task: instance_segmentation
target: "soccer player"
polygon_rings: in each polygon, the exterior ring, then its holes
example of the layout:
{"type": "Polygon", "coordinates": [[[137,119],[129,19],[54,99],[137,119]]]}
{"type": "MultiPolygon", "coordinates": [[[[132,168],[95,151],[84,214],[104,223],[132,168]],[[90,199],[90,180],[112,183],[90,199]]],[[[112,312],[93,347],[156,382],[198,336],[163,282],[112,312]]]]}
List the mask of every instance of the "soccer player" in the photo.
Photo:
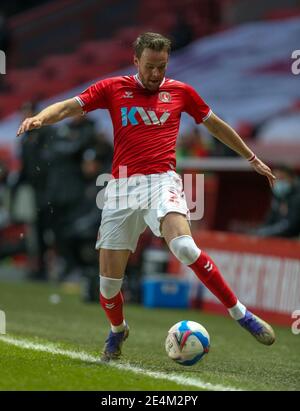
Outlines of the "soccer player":
{"type": "Polygon", "coordinates": [[[124,318],[121,288],[125,270],[130,253],[135,250],[140,235],[148,225],[155,235],[164,237],[172,253],[183,263],[189,266],[210,291],[224,304],[232,318],[249,332],[262,344],[271,345],[275,339],[274,331],[268,324],[253,314],[242,304],[224,279],[215,263],[193,240],[189,223],[189,212],[183,191],[181,178],[175,171],[175,149],[181,113],[186,112],[193,117],[196,123],[203,123],[213,135],[236,152],[252,165],[253,169],[267,178],[271,187],[275,178],[271,171],[249,148],[232,128],[213,113],[210,108],[190,85],[165,77],[171,46],[171,41],[158,33],[143,33],[134,42],[134,62],[138,74],[104,79],[92,85],[76,97],[51,105],[33,117],[25,119],[19,128],[17,135],[42,126],[55,123],[65,118],[98,109],[108,109],[114,126],[114,155],[112,169],[113,178],[106,187],[105,200],[96,248],[100,250],[100,302],[111,325],[111,329],[105,344],[102,359],[107,361],[118,358],[121,354],[121,347],[129,332],[129,328],[124,318]],[[136,196],[137,192],[143,200],[142,207],[116,205],[136,196]],[[156,199],[155,207],[144,207],[149,199],[149,189],[151,185],[151,197],[156,199]],[[125,178],[122,171],[125,167],[127,172],[125,178]],[[142,184],[147,189],[139,191],[142,184]]]}

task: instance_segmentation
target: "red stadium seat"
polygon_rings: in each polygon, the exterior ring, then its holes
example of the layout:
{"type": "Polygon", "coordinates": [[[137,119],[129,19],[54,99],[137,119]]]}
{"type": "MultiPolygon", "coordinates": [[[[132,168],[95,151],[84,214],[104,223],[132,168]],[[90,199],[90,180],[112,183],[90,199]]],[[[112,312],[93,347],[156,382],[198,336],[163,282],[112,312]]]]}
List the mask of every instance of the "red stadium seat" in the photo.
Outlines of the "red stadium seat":
{"type": "Polygon", "coordinates": [[[266,14],[265,12],[264,18],[268,20],[280,20],[298,16],[300,16],[300,7],[290,7],[292,8],[284,7],[286,8],[282,8],[269,11],[266,14]]]}
{"type": "Polygon", "coordinates": [[[19,93],[26,92],[32,88],[32,83],[37,80],[38,80],[40,76],[40,72],[39,68],[30,68],[26,69],[20,69],[16,70],[13,69],[8,71],[6,78],[6,82],[9,86],[12,93],[19,93]]]}
{"type": "Polygon", "coordinates": [[[22,103],[25,99],[22,100],[22,98],[20,95],[8,93],[3,93],[1,94],[0,105],[0,116],[1,118],[7,116],[13,112],[19,110],[22,104],[22,103]]]}
{"type": "Polygon", "coordinates": [[[125,45],[127,46],[125,47],[132,47],[132,45],[135,40],[141,33],[146,32],[150,30],[150,26],[134,26],[132,27],[127,27],[123,28],[116,32],[115,36],[114,37],[120,44],[125,45]]]}
{"type": "Polygon", "coordinates": [[[41,63],[40,67],[14,70],[10,70],[6,78],[6,82],[10,90],[2,94],[0,104],[0,117],[6,116],[12,112],[18,110],[23,102],[27,100],[32,100],[36,101],[47,98],[60,93],[75,86],[101,77],[118,70],[122,67],[131,64],[132,52],[131,46],[122,44],[122,38],[112,40],[105,40],[86,43],[75,53],[64,55],[52,55],[45,58],[41,63]]]}
{"type": "Polygon", "coordinates": [[[176,15],[172,12],[166,12],[168,13],[159,14],[152,19],[151,22],[150,26],[152,30],[152,31],[156,31],[166,35],[170,32],[172,31],[176,24],[176,15]]]}
{"type": "Polygon", "coordinates": [[[68,55],[53,55],[45,58],[41,63],[41,70],[44,77],[49,80],[52,79],[58,79],[62,80],[72,78],[72,73],[78,64],[79,66],[78,58],[76,54],[72,54],[68,55]]]}
{"type": "Polygon", "coordinates": [[[80,58],[81,62],[87,65],[92,64],[99,65],[100,68],[102,64],[107,64],[108,62],[118,68],[129,64],[132,55],[132,51],[130,47],[125,47],[121,43],[121,41],[111,40],[104,40],[100,41],[86,42],[79,50],[80,58]]]}

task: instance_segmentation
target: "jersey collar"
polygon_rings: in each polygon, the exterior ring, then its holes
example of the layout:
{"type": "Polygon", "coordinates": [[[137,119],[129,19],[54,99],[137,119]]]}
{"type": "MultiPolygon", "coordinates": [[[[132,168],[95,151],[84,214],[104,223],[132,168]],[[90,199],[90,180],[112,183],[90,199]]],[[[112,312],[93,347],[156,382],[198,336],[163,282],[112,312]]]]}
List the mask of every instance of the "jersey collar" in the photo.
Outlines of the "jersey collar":
{"type": "MultiPolygon", "coordinates": [[[[139,77],[138,73],[133,76],[135,81],[143,88],[145,89],[145,87],[141,81],[139,77]]],[[[165,82],[165,76],[159,86],[159,87],[163,87],[162,86],[165,82]]]]}

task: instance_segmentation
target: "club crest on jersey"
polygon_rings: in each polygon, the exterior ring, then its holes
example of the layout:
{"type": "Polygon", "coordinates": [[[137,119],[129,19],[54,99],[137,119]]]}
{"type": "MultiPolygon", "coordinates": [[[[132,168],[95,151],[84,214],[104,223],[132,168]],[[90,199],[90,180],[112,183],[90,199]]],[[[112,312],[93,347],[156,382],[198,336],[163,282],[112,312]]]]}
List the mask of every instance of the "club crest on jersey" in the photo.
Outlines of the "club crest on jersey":
{"type": "Polygon", "coordinates": [[[162,125],[166,122],[169,117],[171,113],[167,111],[163,112],[163,113],[160,117],[152,110],[146,110],[142,107],[131,107],[129,110],[128,107],[121,107],[122,126],[127,126],[128,124],[133,125],[138,125],[141,119],[145,125],[162,125]]]}
{"type": "Polygon", "coordinates": [[[165,103],[167,103],[171,102],[171,96],[169,92],[160,92],[159,95],[159,100],[165,103]]]}

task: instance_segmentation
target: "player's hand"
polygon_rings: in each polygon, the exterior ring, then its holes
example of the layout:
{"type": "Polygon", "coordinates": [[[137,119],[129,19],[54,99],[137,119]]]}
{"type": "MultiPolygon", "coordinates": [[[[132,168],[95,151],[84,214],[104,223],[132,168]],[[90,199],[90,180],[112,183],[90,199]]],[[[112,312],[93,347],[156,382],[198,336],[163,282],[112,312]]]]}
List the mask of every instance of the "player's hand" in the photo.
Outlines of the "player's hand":
{"type": "Polygon", "coordinates": [[[271,188],[272,187],[274,186],[274,182],[276,178],[273,174],[270,168],[259,159],[257,157],[251,164],[255,171],[262,175],[266,176],[268,179],[271,188]]]}
{"type": "Polygon", "coordinates": [[[39,118],[35,117],[28,117],[30,118],[26,118],[21,124],[16,135],[19,136],[25,132],[35,129],[37,129],[41,127],[42,126],[42,122],[39,118]]]}

